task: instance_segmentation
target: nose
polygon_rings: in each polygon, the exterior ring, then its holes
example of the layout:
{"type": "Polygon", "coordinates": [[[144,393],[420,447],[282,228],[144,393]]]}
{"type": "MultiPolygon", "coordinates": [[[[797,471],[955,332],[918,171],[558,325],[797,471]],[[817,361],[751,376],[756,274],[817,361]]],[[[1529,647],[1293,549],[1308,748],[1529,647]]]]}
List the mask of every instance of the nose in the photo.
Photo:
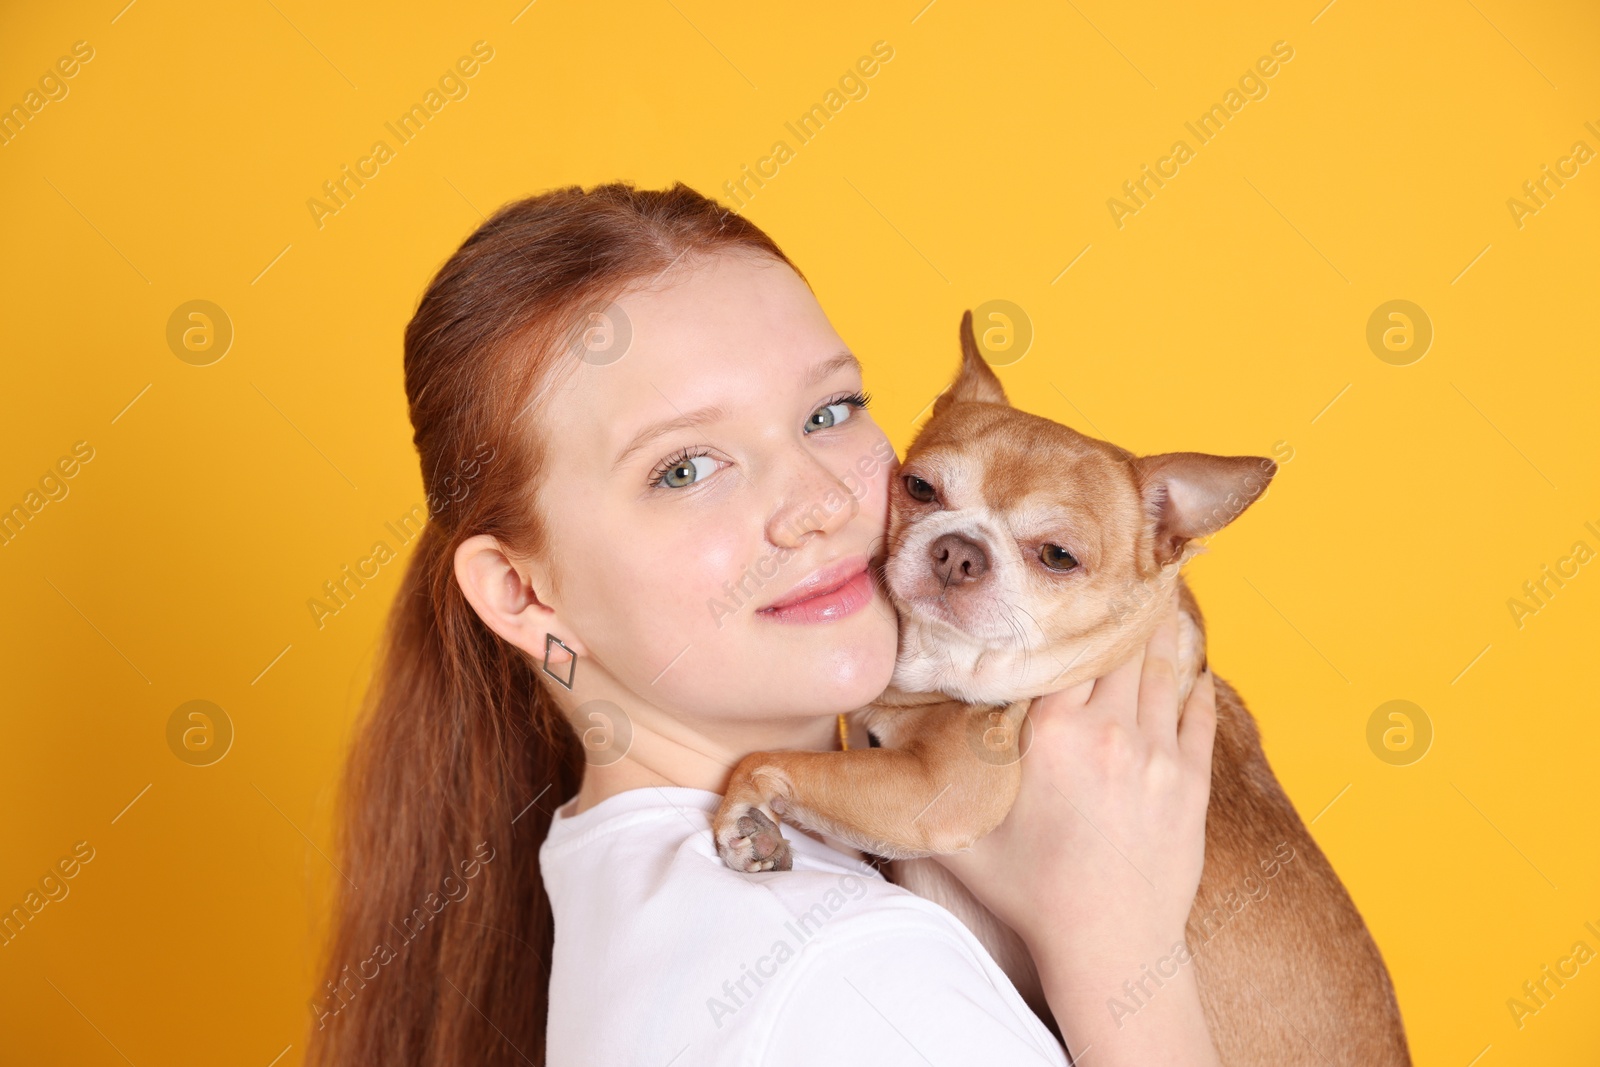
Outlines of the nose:
{"type": "Polygon", "coordinates": [[[933,571],[945,586],[978,581],[989,569],[989,559],[986,551],[981,544],[955,533],[946,533],[933,541],[928,549],[933,571]]]}
{"type": "Polygon", "coordinates": [[[795,480],[787,487],[784,501],[768,520],[768,539],[778,547],[799,548],[808,534],[814,531],[827,538],[848,524],[861,511],[861,500],[847,483],[813,455],[799,456],[795,480]]]}

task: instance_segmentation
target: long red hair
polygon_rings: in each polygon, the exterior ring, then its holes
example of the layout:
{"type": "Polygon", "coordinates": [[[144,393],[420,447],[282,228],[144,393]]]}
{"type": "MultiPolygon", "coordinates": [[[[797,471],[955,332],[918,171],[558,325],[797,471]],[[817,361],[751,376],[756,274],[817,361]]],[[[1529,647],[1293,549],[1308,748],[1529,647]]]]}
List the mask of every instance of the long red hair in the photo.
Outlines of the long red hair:
{"type": "Polygon", "coordinates": [[[539,556],[548,542],[534,499],[541,488],[545,443],[538,437],[540,390],[575,352],[572,340],[627,284],[649,279],[700,253],[751,251],[794,265],[761,229],[681,183],[657,192],[614,182],[590,188],[566,187],[507,204],[469,236],[434,276],[404,334],[405,388],[430,513],[389,614],[381,654],[341,785],[338,850],[342,869],[321,981],[312,995],[308,1063],[318,1067],[543,1064],[554,921],[537,860],[554,809],[578,791],[585,761],[579,739],[547,691],[536,661],[489,630],[467,602],[453,575],[454,550],[466,537],[487,532],[518,555],[539,556]]]}

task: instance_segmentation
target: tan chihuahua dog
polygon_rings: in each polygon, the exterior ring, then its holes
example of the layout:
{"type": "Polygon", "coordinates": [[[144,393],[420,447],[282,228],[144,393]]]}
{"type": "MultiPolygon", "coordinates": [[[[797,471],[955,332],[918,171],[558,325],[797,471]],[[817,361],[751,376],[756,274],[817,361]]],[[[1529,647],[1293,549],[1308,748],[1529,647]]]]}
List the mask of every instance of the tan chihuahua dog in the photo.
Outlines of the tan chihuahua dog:
{"type": "MultiPolygon", "coordinates": [[[[927,855],[963,851],[1003,821],[1018,793],[1030,699],[1101,676],[1143,647],[1173,595],[1179,599],[1179,702],[1185,700],[1205,660],[1203,618],[1179,571],[1185,561],[1261,494],[1277,469],[1271,459],[1178,452],[1143,457],[1013,407],[975,343],[970,310],[961,320],[962,367],[910,448],[891,490],[887,556],[881,575],[902,622],[892,685],[877,702],[855,713],[878,746],[839,752],[754,753],[737,765],[713,823],[724,862],[744,872],[790,868],[789,847],[778,828],[780,817],[891,860],[891,880],[949,909],[980,938],[1042,1020],[1053,1021],[1023,942],[927,855]]],[[[1409,1053],[1389,974],[1363,920],[1268,766],[1253,718],[1231,686],[1216,678],[1217,723],[1203,873],[1182,948],[1108,993],[1108,1009],[1121,1026],[1182,966],[1194,965],[1205,1015],[1221,1060],[1232,1067],[1408,1066],[1409,1053]]]]}

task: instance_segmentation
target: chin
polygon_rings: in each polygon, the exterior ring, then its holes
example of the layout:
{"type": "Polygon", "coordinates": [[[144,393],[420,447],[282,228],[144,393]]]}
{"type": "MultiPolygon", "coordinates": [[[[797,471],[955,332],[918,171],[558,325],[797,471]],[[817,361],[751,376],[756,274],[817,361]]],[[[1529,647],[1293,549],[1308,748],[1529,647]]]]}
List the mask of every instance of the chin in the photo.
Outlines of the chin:
{"type": "Polygon", "coordinates": [[[1027,647],[1018,647],[1013,629],[989,638],[975,633],[961,621],[960,615],[936,597],[923,597],[899,602],[902,608],[900,636],[892,684],[906,693],[942,693],[968,704],[1001,705],[1047,692],[1052,674],[1059,674],[1052,657],[1039,658],[1027,647]]]}
{"type": "Polygon", "coordinates": [[[819,674],[826,679],[826,688],[836,711],[849,712],[871,703],[888,687],[896,666],[897,628],[892,622],[875,615],[870,625],[864,623],[859,632],[828,653],[819,665],[819,674]]]}

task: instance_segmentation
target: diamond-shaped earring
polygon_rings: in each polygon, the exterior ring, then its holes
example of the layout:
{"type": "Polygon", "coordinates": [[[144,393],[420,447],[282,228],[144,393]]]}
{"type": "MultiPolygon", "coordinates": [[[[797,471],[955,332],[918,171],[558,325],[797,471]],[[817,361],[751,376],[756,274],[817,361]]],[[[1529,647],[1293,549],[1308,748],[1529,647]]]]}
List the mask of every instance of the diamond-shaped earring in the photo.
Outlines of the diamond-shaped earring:
{"type": "Polygon", "coordinates": [[[547,638],[544,657],[541,669],[570,691],[572,688],[572,679],[575,673],[576,657],[575,653],[552,633],[547,633],[547,638]],[[559,646],[569,654],[569,669],[565,679],[549,670],[549,661],[550,649],[552,644],[559,646]]]}

